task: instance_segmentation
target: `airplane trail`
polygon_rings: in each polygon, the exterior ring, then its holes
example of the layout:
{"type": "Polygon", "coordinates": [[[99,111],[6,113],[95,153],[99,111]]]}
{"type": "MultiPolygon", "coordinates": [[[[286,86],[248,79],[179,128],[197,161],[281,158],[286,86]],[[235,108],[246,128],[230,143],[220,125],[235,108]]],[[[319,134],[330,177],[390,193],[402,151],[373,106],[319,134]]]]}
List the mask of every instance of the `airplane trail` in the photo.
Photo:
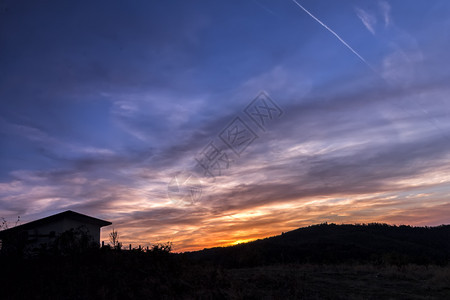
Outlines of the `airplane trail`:
{"type": "Polygon", "coordinates": [[[373,71],[376,73],[376,72],[372,66],[360,55],[347,43],[334,31],[316,17],[300,4],[295,0],[291,0],[299,7],[316,21],[331,33],[344,45],[351,51],[363,62],[373,71]]]}
{"type": "Polygon", "coordinates": [[[278,15],[271,10],[269,9],[265,6],[256,0],[252,0],[263,9],[269,13],[277,17],[279,17],[278,15]]]}
{"type": "MultiPolygon", "coordinates": [[[[360,55],[348,44],[335,32],[325,24],[316,17],[300,4],[295,0],[291,0],[297,5],[305,12],[330,32],[342,43],[350,50],[363,62],[376,74],[384,81],[387,81],[360,55]]],[[[419,109],[427,116],[429,121],[436,129],[440,130],[445,139],[450,140],[450,138],[445,132],[443,128],[441,128],[436,119],[429,116],[428,112],[421,107],[419,105],[419,109]]],[[[403,108],[402,109],[406,111],[406,110],[407,109],[403,108]]]]}

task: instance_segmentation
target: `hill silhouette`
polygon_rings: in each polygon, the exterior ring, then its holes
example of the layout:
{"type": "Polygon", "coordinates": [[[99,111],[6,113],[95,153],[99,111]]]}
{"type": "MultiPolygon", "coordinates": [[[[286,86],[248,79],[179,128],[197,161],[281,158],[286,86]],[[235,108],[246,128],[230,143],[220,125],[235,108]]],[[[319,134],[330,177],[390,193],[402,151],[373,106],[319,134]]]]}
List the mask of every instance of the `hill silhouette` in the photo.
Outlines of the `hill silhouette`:
{"type": "Polygon", "coordinates": [[[340,225],[324,223],[294,230],[280,235],[233,246],[212,248],[183,254],[191,259],[221,265],[225,267],[250,267],[280,263],[322,263],[326,264],[345,263],[362,263],[403,265],[411,263],[416,264],[433,264],[446,265],[450,259],[450,225],[444,225],[433,227],[415,227],[403,225],[399,226],[376,223],[351,225],[340,225]]]}

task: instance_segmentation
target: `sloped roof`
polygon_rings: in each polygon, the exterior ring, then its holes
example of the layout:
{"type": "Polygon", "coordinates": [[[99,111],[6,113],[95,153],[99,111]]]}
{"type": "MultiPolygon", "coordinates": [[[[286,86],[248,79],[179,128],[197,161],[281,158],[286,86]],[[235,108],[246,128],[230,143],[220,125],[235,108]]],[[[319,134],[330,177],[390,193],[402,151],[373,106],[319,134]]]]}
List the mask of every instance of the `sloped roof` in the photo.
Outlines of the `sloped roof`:
{"type": "Polygon", "coordinates": [[[80,222],[92,224],[97,225],[101,227],[111,225],[112,223],[108,221],[103,220],[89,216],[69,210],[63,212],[43,218],[21,225],[1,231],[0,232],[0,237],[6,233],[18,230],[26,230],[37,226],[46,224],[58,221],[66,218],[79,221],[80,222]]]}

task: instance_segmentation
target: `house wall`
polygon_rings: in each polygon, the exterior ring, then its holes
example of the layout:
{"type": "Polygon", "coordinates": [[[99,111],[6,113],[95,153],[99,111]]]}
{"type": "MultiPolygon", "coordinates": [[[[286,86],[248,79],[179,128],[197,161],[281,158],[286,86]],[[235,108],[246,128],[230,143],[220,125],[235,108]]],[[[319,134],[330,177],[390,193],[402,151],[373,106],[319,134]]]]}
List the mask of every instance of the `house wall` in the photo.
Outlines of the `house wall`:
{"type": "Polygon", "coordinates": [[[42,244],[47,244],[53,242],[57,236],[66,231],[72,229],[76,229],[82,226],[88,230],[88,234],[91,236],[93,241],[99,244],[100,238],[100,227],[96,225],[84,223],[71,219],[65,218],[51,223],[38,226],[32,229],[27,230],[28,234],[29,248],[38,247],[42,244]]]}

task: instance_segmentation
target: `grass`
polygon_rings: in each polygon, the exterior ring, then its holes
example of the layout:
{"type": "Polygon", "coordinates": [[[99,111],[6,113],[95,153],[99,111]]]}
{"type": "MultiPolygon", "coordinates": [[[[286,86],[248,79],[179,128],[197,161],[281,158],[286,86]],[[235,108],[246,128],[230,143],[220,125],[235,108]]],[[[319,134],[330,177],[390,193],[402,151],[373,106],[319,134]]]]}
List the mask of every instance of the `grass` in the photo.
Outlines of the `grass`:
{"type": "Polygon", "coordinates": [[[400,268],[393,266],[354,265],[278,265],[254,268],[227,270],[226,275],[233,284],[228,291],[231,299],[361,299],[450,299],[450,267],[406,265],[400,268]]]}
{"type": "Polygon", "coordinates": [[[450,266],[408,264],[403,266],[363,264],[279,264],[247,268],[225,268],[213,264],[194,262],[175,254],[156,255],[145,253],[112,252],[91,254],[87,256],[58,258],[43,258],[28,260],[1,260],[0,299],[185,299],[450,299],[450,266]]]}

